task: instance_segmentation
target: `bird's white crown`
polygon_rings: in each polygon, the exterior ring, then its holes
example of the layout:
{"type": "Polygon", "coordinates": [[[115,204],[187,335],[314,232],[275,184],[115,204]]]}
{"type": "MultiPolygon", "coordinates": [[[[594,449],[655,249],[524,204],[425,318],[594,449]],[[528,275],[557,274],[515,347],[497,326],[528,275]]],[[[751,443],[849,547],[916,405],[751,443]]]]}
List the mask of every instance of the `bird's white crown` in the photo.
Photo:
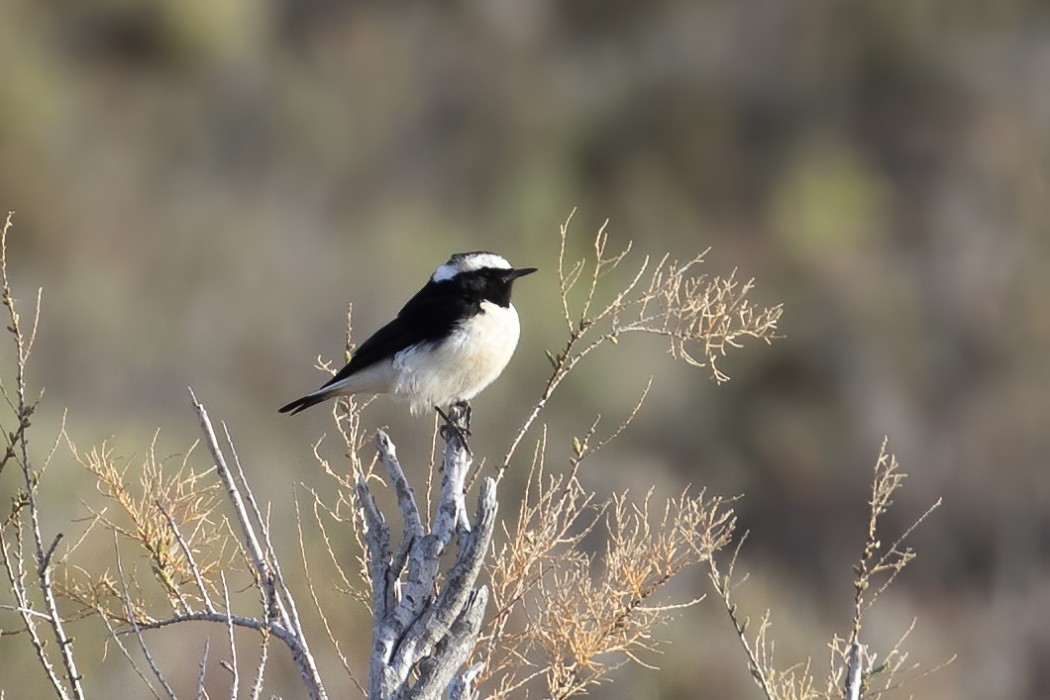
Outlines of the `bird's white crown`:
{"type": "Polygon", "coordinates": [[[506,259],[499,255],[488,252],[455,253],[448,262],[438,267],[431,278],[433,282],[439,282],[451,279],[462,273],[488,268],[509,270],[513,268],[506,259]]]}

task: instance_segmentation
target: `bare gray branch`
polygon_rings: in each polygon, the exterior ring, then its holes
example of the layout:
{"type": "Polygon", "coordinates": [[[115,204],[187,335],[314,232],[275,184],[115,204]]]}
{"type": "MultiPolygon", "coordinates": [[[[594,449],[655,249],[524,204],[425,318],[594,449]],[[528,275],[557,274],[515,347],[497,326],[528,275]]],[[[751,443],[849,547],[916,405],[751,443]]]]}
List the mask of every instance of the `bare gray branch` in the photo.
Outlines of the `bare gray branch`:
{"type": "Polygon", "coordinates": [[[374,622],[369,694],[370,699],[407,698],[434,700],[461,687],[451,697],[469,697],[470,685],[481,669],[469,670],[457,679],[457,672],[471,655],[488,599],[488,589],[475,587],[493,531],[497,507],[495,479],[484,479],[473,525],[466,516],[464,486],[471,462],[470,454],[462,440],[451,431],[447,435],[437,507],[430,532],[424,532],[420,510],[399,463],[393,442],[381,431],[376,439],[380,457],[397,497],[404,524],[403,542],[397,557],[391,557],[389,528],[362,475],[356,481],[358,504],[367,527],[365,539],[373,588],[374,622]],[[441,580],[440,558],[454,538],[458,537],[456,560],[441,580]]]}

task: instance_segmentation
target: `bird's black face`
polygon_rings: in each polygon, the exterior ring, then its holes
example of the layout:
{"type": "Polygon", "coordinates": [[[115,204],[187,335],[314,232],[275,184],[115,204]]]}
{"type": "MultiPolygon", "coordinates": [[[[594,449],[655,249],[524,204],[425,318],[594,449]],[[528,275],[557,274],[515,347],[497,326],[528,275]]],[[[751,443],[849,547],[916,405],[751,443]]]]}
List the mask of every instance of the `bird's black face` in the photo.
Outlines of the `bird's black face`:
{"type": "Polygon", "coordinates": [[[502,307],[508,307],[510,303],[511,293],[514,280],[537,271],[535,268],[505,269],[497,268],[483,268],[461,273],[456,276],[453,281],[460,286],[467,295],[479,301],[489,301],[502,307]]]}

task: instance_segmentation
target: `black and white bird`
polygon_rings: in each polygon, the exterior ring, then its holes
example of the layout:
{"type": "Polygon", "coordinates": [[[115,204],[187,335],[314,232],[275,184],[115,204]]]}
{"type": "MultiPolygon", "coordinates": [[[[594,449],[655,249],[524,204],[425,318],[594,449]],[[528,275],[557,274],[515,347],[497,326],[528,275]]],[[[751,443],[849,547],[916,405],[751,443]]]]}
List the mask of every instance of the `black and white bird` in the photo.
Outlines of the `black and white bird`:
{"type": "Polygon", "coordinates": [[[294,414],[329,398],[348,395],[389,393],[408,400],[413,415],[432,407],[438,410],[466,403],[496,379],[508,364],[519,340],[520,328],[518,315],[510,300],[513,283],[517,278],[536,272],[536,268],[513,268],[505,258],[490,252],[457,253],[436,269],[428,282],[408,301],[395,318],[362,343],[345,366],[319,389],[285,405],[278,411],[294,414]]]}

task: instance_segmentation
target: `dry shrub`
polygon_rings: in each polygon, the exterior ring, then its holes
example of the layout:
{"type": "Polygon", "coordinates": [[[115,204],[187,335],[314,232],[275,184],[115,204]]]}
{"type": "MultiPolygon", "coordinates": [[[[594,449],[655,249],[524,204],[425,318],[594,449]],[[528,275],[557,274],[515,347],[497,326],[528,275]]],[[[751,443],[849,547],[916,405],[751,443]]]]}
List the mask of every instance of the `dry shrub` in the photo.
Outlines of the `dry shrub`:
{"type": "MultiPolygon", "coordinates": [[[[373,530],[390,526],[375,502],[363,503],[360,494],[387,487],[370,447],[372,432],[362,420],[368,401],[346,400],[332,405],[347,464],[333,463],[314,445],[320,467],[335,486],[324,495],[299,490],[295,500],[303,576],[285,577],[272,540],[267,509],[256,503],[227,432],[223,448],[202,405],[193,398],[214,467],[192,469],[189,451],[179,463],[156,457],[156,438],[142,460],[117,460],[106,445],[81,452],[68,443],[75,460],[94,475],[102,505],[91,505],[94,519],[84,536],[104,531],[116,541],[114,565],[75,562],[76,542],[55,555],[60,537],[49,543],[40,536],[37,485],[55,447],[35,470],[25,440],[36,402],[27,398],[24,371],[35,337],[39,300],[31,330],[23,330],[6,280],[6,245],[0,252],[6,306],[17,351],[15,391],[0,386],[15,419],[0,468],[17,463],[24,482],[0,528],[5,568],[16,598],[16,611],[59,697],[84,697],[70,641],[54,600],[59,593],[104,620],[113,640],[155,695],[173,694],[143,635],[144,630],[191,622],[219,623],[228,629],[233,695],[239,683],[234,627],[258,631],[260,645],[249,696],[262,695],[271,637],[286,645],[311,697],[327,697],[306,638],[321,633],[302,624],[295,596],[307,591],[327,642],[362,695],[332,618],[341,614],[320,589],[336,590],[346,599],[374,606],[377,562],[393,575],[382,586],[393,594],[412,583],[406,560],[416,543],[406,528],[398,547],[385,539],[377,549],[373,530]],[[258,591],[262,610],[243,614],[231,609],[227,574],[242,566],[250,588],[258,591]],[[149,564],[150,578],[124,568],[120,545],[132,545],[149,564]],[[149,669],[139,669],[122,640],[137,640],[149,669]],[[47,651],[42,631],[49,626],[59,643],[47,651]],[[322,544],[323,561],[313,561],[312,532],[322,544]],[[350,539],[359,544],[356,553],[332,544],[350,539]],[[59,585],[50,575],[56,565],[66,573],[59,585]]],[[[448,687],[452,697],[476,697],[475,683],[491,698],[536,695],[561,699],[588,692],[626,663],[653,669],[662,624],[703,597],[670,598],[667,584],[687,568],[704,564],[742,644],[749,670],[766,698],[807,700],[820,697],[876,698],[922,670],[907,664],[904,630],[898,643],[880,656],[861,642],[864,623],[881,596],[915,555],[904,541],[938,503],[886,547],[876,530],[904,476],[885,446],[874,468],[868,532],[855,572],[854,615],[849,633],[831,640],[831,667],[825,688],[819,692],[809,661],[783,668],[774,664],[769,612],[753,632],[732,600],[740,540],[723,574],[719,561],[737,525],[731,501],[696,489],[660,502],[651,491],[638,498],[624,491],[603,499],[580,483],[580,467],[628,428],[644,402],[645,391],[625,420],[602,436],[597,418],[558,460],[564,468],[550,471],[546,427],[539,423],[525,493],[515,512],[501,523],[503,538],[489,553],[487,594],[494,602],[473,646],[473,663],[448,687]]],[[[611,254],[605,225],[596,233],[591,260],[566,262],[569,220],[560,229],[558,276],[567,339],[559,352],[548,354],[552,369],[525,421],[511,437],[505,457],[494,465],[495,482],[501,479],[563,380],[585,357],[633,332],[664,338],[671,357],[708,370],[716,383],[729,379],[717,362],[748,338],[772,342],[783,308],[752,304],[753,282],[702,273],[703,254],[684,262],[645,258],[618,284],[609,282],[629,260],[630,246],[611,254]]],[[[408,482],[395,480],[394,492],[414,531],[431,518],[432,474],[426,484],[426,514],[403,507],[416,496],[408,482]]],[[[433,603],[456,584],[456,575],[449,571],[433,575],[433,603]]],[[[380,448],[387,474],[402,473],[390,442],[380,448]]],[[[199,688],[203,693],[206,665],[202,659],[199,688]]]]}

